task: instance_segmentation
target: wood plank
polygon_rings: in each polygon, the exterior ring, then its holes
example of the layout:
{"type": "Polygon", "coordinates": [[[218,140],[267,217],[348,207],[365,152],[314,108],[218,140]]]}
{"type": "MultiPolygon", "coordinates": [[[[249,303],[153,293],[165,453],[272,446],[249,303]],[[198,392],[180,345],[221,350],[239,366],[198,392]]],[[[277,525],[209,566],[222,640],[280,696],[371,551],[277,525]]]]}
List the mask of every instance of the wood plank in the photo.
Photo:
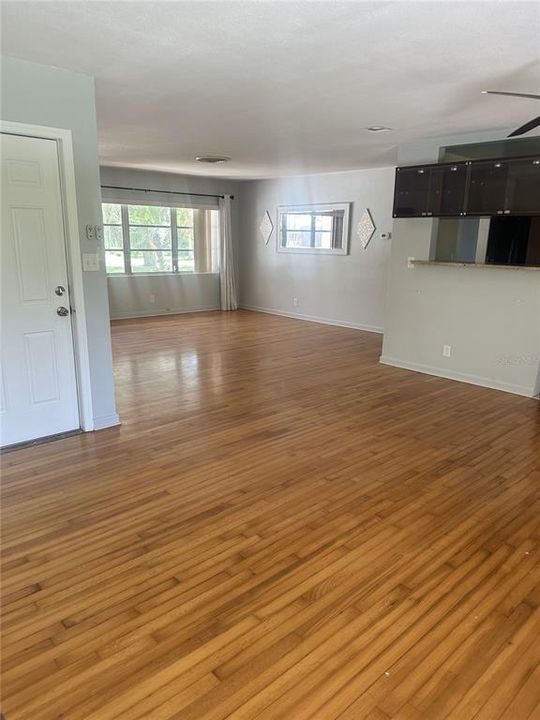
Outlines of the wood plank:
{"type": "Polygon", "coordinates": [[[379,335],[243,311],[115,321],[112,330],[118,401],[123,426],[6,453],[2,458],[3,563],[2,568],[3,714],[10,720],[132,720],[263,719],[386,720],[527,720],[540,708],[538,607],[540,600],[540,425],[537,401],[380,365],[379,335]]]}

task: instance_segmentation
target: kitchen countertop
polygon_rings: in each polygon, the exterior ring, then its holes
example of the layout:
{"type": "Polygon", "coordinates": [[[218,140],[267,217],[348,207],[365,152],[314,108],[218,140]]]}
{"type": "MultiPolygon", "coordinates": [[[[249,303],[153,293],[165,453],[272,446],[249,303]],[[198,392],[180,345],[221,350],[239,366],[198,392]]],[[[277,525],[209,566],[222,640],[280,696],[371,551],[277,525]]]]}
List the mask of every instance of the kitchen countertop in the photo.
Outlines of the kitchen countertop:
{"type": "Polygon", "coordinates": [[[494,269],[515,270],[536,271],[540,271],[540,266],[510,265],[504,265],[480,263],[452,262],[434,261],[417,259],[413,259],[409,262],[415,266],[432,266],[474,268],[483,269],[494,269]]]}

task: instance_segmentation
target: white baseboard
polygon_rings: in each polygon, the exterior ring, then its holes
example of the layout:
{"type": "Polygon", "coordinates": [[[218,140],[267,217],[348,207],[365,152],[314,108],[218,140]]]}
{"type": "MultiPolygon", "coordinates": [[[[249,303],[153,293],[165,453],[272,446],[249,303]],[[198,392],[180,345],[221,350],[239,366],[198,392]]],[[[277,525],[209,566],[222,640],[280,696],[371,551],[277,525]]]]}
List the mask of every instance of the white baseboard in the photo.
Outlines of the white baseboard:
{"type": "Polygon", "coordinates": [[[152,317],[179,314],[185,314],[218,310],[220,310],[219,304],[214,306],[210,306],[198,307],[190,309],[173,309],[167,310],[165,309],[130,311],[115,313],[110,315],[110,320],[131,319],[142,317],[152,317]]]}
{"type": "Polygon", "coordinates": [[[434,367],[406,361],[396,358],[388,356],[381,356],[379,361],[383,364],[448,379],[498,390],[529,397],[535,397],[533,388],[529,388],[525,386],[502,382],[491,378],[449,370],[445,368],[434,367]]]}
{"type": "Polygon", "coordinates": [[[241,309],[286,317],[299,320],[355,329],[380,334],[384,332],[382,327],[325,318],[317,316],[283,311],[271,308],[265,308],[246,304],[242,304],[238,307],[241,309]]]}
{"type": "Polygon", "coordinates": [[[117,413],[107,416],[94,417],[94,429],[95,431],[104,429],[115,426],[121,424],[120,419],[117,413]]]}

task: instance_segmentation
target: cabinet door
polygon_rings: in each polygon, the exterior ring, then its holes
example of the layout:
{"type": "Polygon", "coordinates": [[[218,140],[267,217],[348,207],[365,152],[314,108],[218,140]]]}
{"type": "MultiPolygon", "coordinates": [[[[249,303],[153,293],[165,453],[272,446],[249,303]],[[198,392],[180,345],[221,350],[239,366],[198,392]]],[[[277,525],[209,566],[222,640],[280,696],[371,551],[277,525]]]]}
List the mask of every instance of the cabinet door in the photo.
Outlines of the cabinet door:
{"type": "Polygon", "coordinates": [[[504,214],[508,168],[508,161],[483,161],[472,163],[469,167],[469,183],[466,204],[466,215],[486,216],[504,214]]]}
{"type": "Polygon", "coordinates": [[[540,158],[517,158],[509,161],[508,168],[507,187],[505,209],[505,214],[521,215],[526,214],[540,214],[540,158]]]}
{"type": "Polygon", "coordinates": [[[443,165],[431,168],[431,181],[428,202],[428,215],[439,216],[460,216],[464,210],[464,205],[467,170],[467,165],[463,163],[452,165],[443,165]]]}
{"type": "Polygon", "coordinates": [[[427,210],[430,176],[430,167],[419,167],[397,168],[394,201],[394,217],[416,217],[427,215],[427,210]]]}

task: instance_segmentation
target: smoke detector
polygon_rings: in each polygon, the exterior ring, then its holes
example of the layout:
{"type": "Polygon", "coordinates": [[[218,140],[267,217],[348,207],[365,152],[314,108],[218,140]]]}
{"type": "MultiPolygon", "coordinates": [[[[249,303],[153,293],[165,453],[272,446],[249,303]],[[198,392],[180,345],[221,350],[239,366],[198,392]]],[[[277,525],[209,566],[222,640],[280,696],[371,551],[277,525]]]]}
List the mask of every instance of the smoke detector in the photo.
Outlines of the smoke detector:
{"type": "Polygon", "coordinates": [[[219,164],[227,162],[231,160],[231,158],[227,156],[213,155],[203,155],[201,156],[196,156],[195,160],[202,163],[215,164],[219,164]]]}

